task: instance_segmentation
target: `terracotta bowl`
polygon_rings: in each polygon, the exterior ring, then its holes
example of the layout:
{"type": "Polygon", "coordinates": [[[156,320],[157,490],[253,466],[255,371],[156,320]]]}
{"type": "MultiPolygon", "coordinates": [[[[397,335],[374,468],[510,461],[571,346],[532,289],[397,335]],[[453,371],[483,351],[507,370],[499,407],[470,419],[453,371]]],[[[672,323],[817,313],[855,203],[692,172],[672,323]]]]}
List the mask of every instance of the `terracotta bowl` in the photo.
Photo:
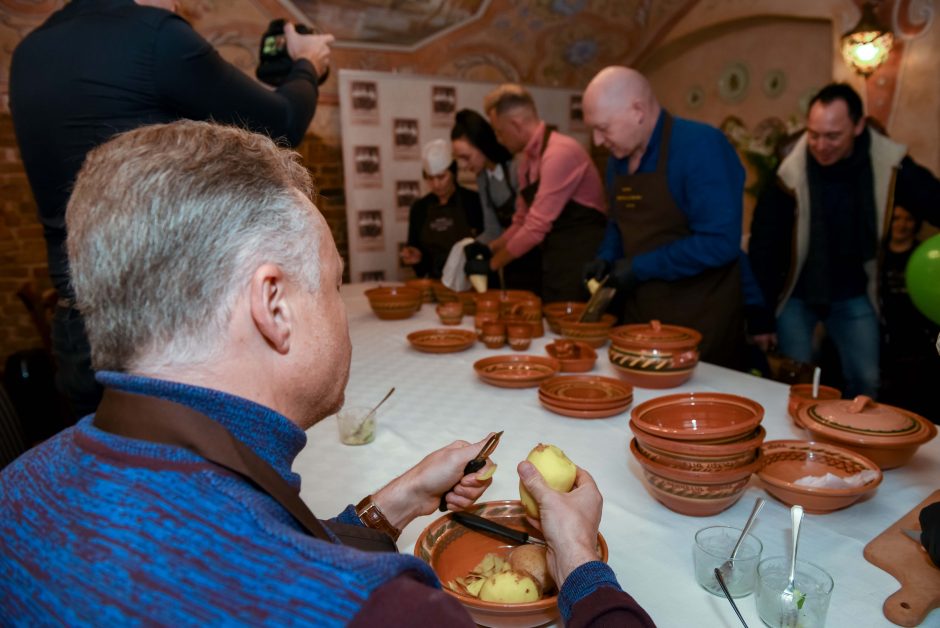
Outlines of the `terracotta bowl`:
{"type": "Polygon", "coordinates": [[[433,286],[435,300],[439,303],[453,302],[458,300],[458,293],[455,291],[447,287],[442,283],[438,283],[433,286]]]}
{"type": "Polygon", "coordinates": [[[794,384],[790,386],[787,411],[791,418],[795,421],[798,407],[805,402],[810,402],[816,400],[832,400],[839,399],[843,396],[840,390],[833,387],[820,385],[817,399],[812,398],[812,384],[794,384]]]}
{"type": "Polygon", "coordinates": [[[704,443],[732,442],[754,431],[763,419],[764,409],[760,404],[748,398],[730,394],[705,392],[666,395],[649,400],[635,407],[632,412],[634,426],[654,436],[663,438],[704,443]]]}
{"type": "Polygon", "coordinates": [[[421,305],[421,291],[415,288],[403,286],[385,286],[370,289],[365,291],[371,307],[378,318],[385,320],[407,319],[414,315],[421,305]]]}
{"type": "Polygon", "coordinates": [[[549,344],[545,347],[548,355],[559,360],[562,372],[578,373],[585,372],[592,370],[597,359],[597,352],[588,344],[580,341],[560,340],[549,344]],[[570,349],[563,354],[565,355],[559,355],[558,346],[564,343],[570,344],[570,349]]]}
{"type": "Polygon", "coordinates": [[[611,345],[608,350],[609,359],[620,377],[634,385],[646,388],[661,389],[679,386],[691,377],[699,359],[698,345],[701,341],[701,334],[692,328],[663,324],[656,319],[647,324],[634,324],[615,327],[610,332],[611,345]]]}
{"type": "MultiPolygon", "coordinates": [[[[507,604],[488,602],[450,590],[446,582],[465,576],[480,562],[487,553],[508,553],[513,546],[512,542],[469,529],[455,522],[449,513],[430,523],[419,536],[414,549],[415,555],[429,564],[443,584],[445,593],[459,601],[469,612],[478,625],[499,628],[523,628],[540,626],[558,619],[557,595],[545,597],[535,602],[516,604],[507,604]]],[[[486,502],[475,505],[470,511],[476,514],[541,538],[541,533],[527,524],[521,503],[517,500],[486,502]]],[[[597,549],[602,561],[606,562],[608,558],[608,548],[604,537],[599,534],[597,549]]]]}
{"type": "Polygon", "coordinates": [[[632,439],[630,445],[631,452],[640,464],[643,471],[646,487],[649,493],[669,509],[682,514],[693,516],[710,516],[723,511],[738,501],[748,485],[751,474],[759,467],[760,457],[748,466],[736,470],[717,472],[693,472],[666,466],[649,459],[637,447],[636,440],[632,439]]]}
{"type": "Polygon", "coordinates": [[[436,300],[435,291],[435,285],[440,283],[440,281],[427,278],[421,278],[417,279],[407,280],[405,283],[406,286],[415,288],[421,291],[422,303],[431,303],[436,300]]]}
{"type": "Polygon", "coordinates": [[[458,325],[462,321],[463,313],[463,305],[458,301],[454,301],[441,304],[437,306],[436,311],[442,323],[446,325],[458,325]]]}
{"type": "Polygon", "coordinates": [[[616,321],[615,316],[608,314],[604,314],[599,322],[577,322],[580,315],[572,314],[561,317],[559,322],[560,332],[563,337],[567,339],[583,342],[594,348],[598,348],[604,345],[607,341],[609,331],[616,321]]]}
{"type": "Polygon", "coordinates": [[[744,467],[755,461],[759,454],[759,449],[766,435],[764,428],[759,426],[754,432],[737,441],[719,444],[700,444],[694,441],[680,441],[661,438],[651,435],[635,427],[631,420],[630,425],[638,444],[638,448],[650,459],[665,465],[692,471],[721,471],[744,467]]]}
{"type": "Polygon", "coordinates": [[[933,423],[921,416],[900,408],[875,402],[864,395],[851,400],[821,400],[801,404],[797,410],[796,423],[811,433],[814,440],[826,442],[847,448],[872,460],[883,470],[894,468],[907,464],[920,446],[936,436],[937,428],[933,423]]]}
{"type": "Polygon", "coordinates": [[[586,302],[570,301],[548,303],[542,307],[543,313],[546,320],[551,331],[560,335],[561,331],[559,324],[561,318],[570,315],[580,315],[586,308],[586,302]]]}
{"type": "Polygon", "coordinates": [[[765,442],[761,448],[762,462],[758,475],[769,493],[787,505],[800,504],[809,513],[826,513],[849,506],[865,495],[875,490],[884,477],[875,462],[848,449],[825,443],[795,440],[779,440],[765,442]],[[834,488],[800,486],[795,481],[807,476],[824,476],[828,473],[844,478],[859,473],[865,470],[876,472],[877,476],[860,487],[834,488]]]}

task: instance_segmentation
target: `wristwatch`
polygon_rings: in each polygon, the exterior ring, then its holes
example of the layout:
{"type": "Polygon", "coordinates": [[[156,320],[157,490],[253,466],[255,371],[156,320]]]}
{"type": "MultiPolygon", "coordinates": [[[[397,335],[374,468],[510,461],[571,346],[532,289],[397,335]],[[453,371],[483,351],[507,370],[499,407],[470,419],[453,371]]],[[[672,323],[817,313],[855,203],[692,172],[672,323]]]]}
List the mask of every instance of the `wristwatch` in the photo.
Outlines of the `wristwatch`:
{"type": "Polygon", "coordinates": [[[402,532],[392,525],[374,502],[373,495],[368,495],[359,502],[355,507],[356,513],[362,523],[368,527],[387,534],[396,542],[402,532]]]}

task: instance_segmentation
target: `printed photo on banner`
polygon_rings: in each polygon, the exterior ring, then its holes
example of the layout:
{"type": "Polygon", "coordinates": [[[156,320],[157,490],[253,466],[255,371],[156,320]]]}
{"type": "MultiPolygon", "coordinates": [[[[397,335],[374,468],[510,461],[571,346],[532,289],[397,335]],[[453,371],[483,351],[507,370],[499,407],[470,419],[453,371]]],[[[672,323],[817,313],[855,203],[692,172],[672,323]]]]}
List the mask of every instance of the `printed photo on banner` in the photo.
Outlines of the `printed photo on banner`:
{"type": "Polygon", "coordinates": [[[363,188],[377,188],[382,186],[380,151],[379,146],[354,146],[354,164],[355,170],[354,187],[363,188]]]}
{"type": "Polygon", "coordinates": [[[358,246],[358,250],[363,251],[380,252],[384,250],[384,235],[382,210],[359,210],[357,216],[358,246]]]}
{"type": "Polygon", "coordinates": [[[420,160],[420,149],[418,125],[418,119],[395,118],[393,125],[393,157],[397,160],[420,160]]]}
{"type": "Polygon", "coordinates": [[[439,127],[451,127],[457,107],[456,88],[452,86],[442,86],[436,85],[431,87],[431,94],[432,126],[439,127]]]}
{"type": "Polygon", "coordinates": [[[403,222],[407,222],[409,218],[410,208],[413,203],[420,198],[420,182],[417,180],[398,180],[395,185],[395,217],[397,221],[403,222]]]}
{"type": "Polygon", "coordinates": [[[360,273],[360,282],[385,282],[385,270],[372,270],[370,271],[364,271],[360,273]]]}
{"type": "Polygon", "coordinates": [[[569,130],[575,132],[580,132],[585,130],[582,105],[582,94],[570,95],[569,110],[569,130]]]}
{"type": "Polygon", "coordinates": [[[362,124],[377,125],[379,121],[378,92],[377,85],[374,81],[352,81],[350,85],[352,107],[351,108],[351,121],[356,124],[362,124]]]}

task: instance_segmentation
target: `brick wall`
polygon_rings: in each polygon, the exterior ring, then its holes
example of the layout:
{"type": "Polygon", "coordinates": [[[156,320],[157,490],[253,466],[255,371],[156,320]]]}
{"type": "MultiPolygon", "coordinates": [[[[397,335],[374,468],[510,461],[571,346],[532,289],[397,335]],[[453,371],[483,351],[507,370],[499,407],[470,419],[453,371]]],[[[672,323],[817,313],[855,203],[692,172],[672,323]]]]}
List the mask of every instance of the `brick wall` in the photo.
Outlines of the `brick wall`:
{"type": "MultiPolygon", "coordinates": [[[[51,287],[47,272],[45,248],[41,227],[36,216],[36,207],[20,159],[9,114],[0,112],[0,370],[7,356],[17,351],[42,346],[42,341],[25,308],[15,293],[24,282],[32,280],[40,292],[51,287]]],[[[348,272],[348,251],[341,151],[339,147],[329,146],[309,134],[298,149],[313,176],[321,196],[317,201],[317,205],[325,215],[341,255],[346,259],[348,272]]]]}

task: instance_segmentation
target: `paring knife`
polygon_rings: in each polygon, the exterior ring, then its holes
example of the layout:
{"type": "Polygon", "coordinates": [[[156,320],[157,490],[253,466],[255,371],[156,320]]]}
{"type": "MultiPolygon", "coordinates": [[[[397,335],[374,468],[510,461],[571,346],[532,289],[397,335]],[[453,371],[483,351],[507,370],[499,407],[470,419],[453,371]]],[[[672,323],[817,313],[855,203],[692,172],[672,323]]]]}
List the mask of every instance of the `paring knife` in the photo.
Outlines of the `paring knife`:
{"type": "MultiPolygon", "coordinates": [[[[465,476],[471,473],[475,473],[484,467],[486,463],[486,459],[496,448],[504,431],[500,431],[489,438],[482,449],[475,458],[468,462],[464,469],[463,474],[465,476]]],[[[446,500],[446,493],[440,498],[439,510],[445,513],[447,509],[446,500]]]]}
{"type": "Polygon", "coordinates": [[[468,512],[455,512],[451,515],[454,520],[471,529],[492,533],[512,541],[523,544],[528,543],[537,545],[546,546],[545,541],[532,537],[527,533],[508,527],[493,521],[468,512]]]}

